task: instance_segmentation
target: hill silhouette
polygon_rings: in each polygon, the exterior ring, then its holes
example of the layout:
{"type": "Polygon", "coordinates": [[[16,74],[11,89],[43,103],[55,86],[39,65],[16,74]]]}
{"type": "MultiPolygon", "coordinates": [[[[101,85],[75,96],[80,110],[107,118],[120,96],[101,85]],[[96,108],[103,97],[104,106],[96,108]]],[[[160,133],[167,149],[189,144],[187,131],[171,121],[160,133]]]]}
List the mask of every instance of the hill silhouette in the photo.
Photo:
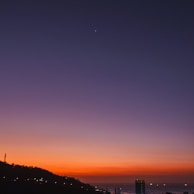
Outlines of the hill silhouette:
{"type": "Polygon", "coordinates": [[[76,179],[64,176],[59,176],[52,173],[46,170],[40,168],[34,167],[30,167],[18,165],[10,164],[12,165],[0,161],[0,187],[1,193],[8,194],[15,194],[13,193],[22,194],[44,194],[42,193],[49,194],[104,194],[109,194],[109,192],[97,188],[88,184],[83,183],[76,179]]]}

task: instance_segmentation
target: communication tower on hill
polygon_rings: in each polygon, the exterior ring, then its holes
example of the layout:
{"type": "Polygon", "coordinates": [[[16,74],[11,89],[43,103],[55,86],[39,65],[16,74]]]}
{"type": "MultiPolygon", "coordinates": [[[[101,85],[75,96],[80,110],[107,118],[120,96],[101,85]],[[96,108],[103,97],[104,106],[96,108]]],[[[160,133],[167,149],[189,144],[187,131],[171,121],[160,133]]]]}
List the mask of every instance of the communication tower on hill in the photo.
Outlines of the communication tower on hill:
{"type": "Polygon", "coordinates": [[[6,156],[7,156],[5,152],[4,157],[4,163],[6,163],[6,156]]]}

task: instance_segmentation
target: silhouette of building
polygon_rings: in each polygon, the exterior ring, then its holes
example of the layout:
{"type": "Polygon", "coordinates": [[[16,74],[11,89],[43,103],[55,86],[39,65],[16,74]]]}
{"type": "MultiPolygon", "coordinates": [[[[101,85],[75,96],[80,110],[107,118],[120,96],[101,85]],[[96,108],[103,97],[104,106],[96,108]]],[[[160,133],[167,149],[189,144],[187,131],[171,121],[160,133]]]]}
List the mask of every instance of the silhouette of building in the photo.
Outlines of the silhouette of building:
{"type": "Polygon", "coordinates": [[[136,194],[145,194],[145,181],[143,180],[138,180],[138,178],[135,182],[135,186],[136,194]]]}
{"type": "Polygon", "coordinates": [[[115,194],[121,194],[121,188],[117,187],[116,189],[115,187],[115,194]]]}

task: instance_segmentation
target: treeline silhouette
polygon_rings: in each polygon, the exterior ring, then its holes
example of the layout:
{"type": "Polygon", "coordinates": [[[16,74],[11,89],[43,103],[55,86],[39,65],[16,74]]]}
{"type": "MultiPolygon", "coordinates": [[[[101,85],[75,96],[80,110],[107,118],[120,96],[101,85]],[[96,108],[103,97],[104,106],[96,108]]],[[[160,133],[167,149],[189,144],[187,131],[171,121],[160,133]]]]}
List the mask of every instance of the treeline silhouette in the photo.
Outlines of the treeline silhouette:
{"type": "Polygon", "coordinates": [[[73,178],[60,176],[54,174],[46,170],[40,168],[34,167],[30,167],[12,164],[11,165],[4,162],[0,162],[0,193],[7,194],[63,194],[110,194],[109,192],[81,182],[73,178]]]}

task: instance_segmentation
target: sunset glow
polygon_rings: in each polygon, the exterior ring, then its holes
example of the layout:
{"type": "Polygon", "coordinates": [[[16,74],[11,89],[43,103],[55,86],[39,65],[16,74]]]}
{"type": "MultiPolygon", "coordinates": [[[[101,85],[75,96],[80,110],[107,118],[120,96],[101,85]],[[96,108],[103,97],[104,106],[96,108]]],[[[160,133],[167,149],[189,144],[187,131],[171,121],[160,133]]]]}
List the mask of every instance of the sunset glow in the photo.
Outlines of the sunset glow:
{"type": "Polygon", "coordinates": [[[30,2],[25,4],[15,3],[11,4],[5,3],[0,7],[1,34],[0,39],[0,146],[0,161],[4,160],[6,152],[6,163],[41,167],[59,175],[72,176],[87,182],[131,182],[139,176],[151,181],[190,182],[194,180],[194,93],[194,57],[193,53],[194,37],[193,23],[194,19],[194,5],[190,2],[184,3],[179,2],[137,3],[129,1],[117,2],[92,1],[72,3],[59,2],[37,3],[30,2]]]}

